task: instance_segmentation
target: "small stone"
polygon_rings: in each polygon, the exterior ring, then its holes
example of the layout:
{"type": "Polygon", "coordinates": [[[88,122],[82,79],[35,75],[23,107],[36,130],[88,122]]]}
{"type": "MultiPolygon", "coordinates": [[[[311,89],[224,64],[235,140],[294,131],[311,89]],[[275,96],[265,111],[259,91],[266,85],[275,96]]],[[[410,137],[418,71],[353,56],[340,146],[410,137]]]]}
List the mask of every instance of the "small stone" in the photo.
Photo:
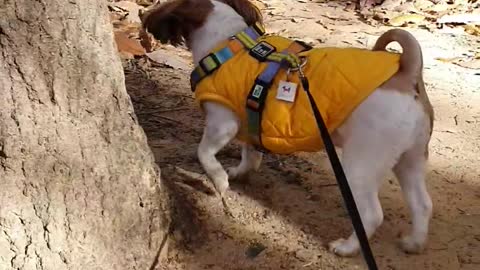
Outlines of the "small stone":
{"type": "Polygon", "coordinates": [[[302,249],[295,252],[295,257],[299,260],[303,262],[307,262],[311,260],[312,258],[312,253],[310,251],[303,249],[302,249]]]}

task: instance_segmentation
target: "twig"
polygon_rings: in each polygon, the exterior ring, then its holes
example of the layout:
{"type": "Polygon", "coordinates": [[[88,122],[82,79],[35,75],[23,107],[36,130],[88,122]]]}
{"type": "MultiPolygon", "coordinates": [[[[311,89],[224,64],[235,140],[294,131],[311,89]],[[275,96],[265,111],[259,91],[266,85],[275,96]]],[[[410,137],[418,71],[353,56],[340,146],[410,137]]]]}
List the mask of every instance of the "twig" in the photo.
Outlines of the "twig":
{"type": "Polygon", "coordinates": [[[182,123],[179,121],[165,116],[159,115],[155,116],[169,121],[171,121],[177,123],[182,123]]]}
{"type": "Polygon", "coordinates": [[[164,236],[161,243],[156,255],[149,269],[150,270],[154,270],[158,263],[163,250],[166,245],[168,238],[168,237],[172,232],[173,230],[171,224],[170,224],[167,231],[164,236]]]}
{"type": "Polygon", "coordinates": [[[221,195],[220,195],[224,211],[224,213],[228,216],[232,218],[234,218],[234,216],[227,204],[224,197],[221,195]]]}
{"type": "Polygon", "coordinates": [[[322,188],[327,187],[331,187],[339,185],[335,183],[336,184],[326,184],[318,186],[318,187],[322,188]]]}
{"type": "Polygon", "coordinates": [[[205,175],[189,171],[186,170],[180,167],[176,166],[174,168],[176,172],[177,172],[190,178],[195,179],[201,181],[207,181],[208,183],[208,177],[205,176],[205,175]]]}
{"type": "Polygon", "coordinates": [[[313,262],[309,262],[309,263],[303,265],[303,267],[307,267],[313,264],[313,262]]]}
{"type": "MultiPolygon", "coordinates": [[[[202,174],[197,173],[189,171],[186,170],[177,166],[174,167],[174,168],[177,172],[193,179],[195,179],[201,181],[209,181],[208,177],[202,174]]],[[[224,212],[226,215],[231,217],[234,218],[234,216],[228,206],[225,199],[217,190],[218,197],[219,196],[220,196],[223,207],[224,212]]]]}
{"type": "Polygon", "coordinates": [[[143,115],[159,113],[163,113],[177,111],[182,111],[190,109],[189,107],[178,107],[180,108],[175,108],[163,109],[148,111],[138,113],[138,115],[143,115]]]}
{"type": "Polygon", "coordinates": [[[445,133],[449,133],[454,134],[457,132],[450,130],[439,130],[435,132],[445,133]]]}

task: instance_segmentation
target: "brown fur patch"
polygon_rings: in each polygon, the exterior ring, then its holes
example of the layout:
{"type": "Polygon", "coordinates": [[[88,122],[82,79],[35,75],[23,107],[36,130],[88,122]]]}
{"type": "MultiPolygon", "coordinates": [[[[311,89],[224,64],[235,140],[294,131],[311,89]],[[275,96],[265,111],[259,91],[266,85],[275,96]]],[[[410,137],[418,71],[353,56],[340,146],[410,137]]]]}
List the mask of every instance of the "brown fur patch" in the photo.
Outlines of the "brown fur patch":
{"type": "Polygon", "coordinates": [[[263,23],[263,19],[260,11],[258,7],[254,5],[251,1],[247,0],[218,0],[228,5],[234,9],[239,15],[243,17],[247,25],[252,25],[256,22],[258,22],[263,23]]]}
{"type": "Polygon", "coordinates": [[[141,18],[143,26],[148,32],[152,33],[154,37],[163,43],[169,43],[175,46],[180,45],[186,42],[190,33],[203,25],[214,6],[210,0],[172,0],[156,5],[151,9],[141,14],[141,18]]]}

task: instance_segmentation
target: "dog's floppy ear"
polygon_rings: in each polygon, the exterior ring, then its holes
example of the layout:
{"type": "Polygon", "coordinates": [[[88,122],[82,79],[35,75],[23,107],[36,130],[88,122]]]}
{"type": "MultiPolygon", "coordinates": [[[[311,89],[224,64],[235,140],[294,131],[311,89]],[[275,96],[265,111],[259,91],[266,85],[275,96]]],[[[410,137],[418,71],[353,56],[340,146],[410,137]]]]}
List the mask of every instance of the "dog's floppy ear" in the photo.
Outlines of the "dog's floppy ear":
{"type": "Polygon", "coordinates": [[[210,0],[171,0],[155,6],[151,9],[141,14],[142,26],[158,40],[163,43],[169,43],[175,46],[182,44],[193,30],[202,26],[214,6],[210,0]]]}

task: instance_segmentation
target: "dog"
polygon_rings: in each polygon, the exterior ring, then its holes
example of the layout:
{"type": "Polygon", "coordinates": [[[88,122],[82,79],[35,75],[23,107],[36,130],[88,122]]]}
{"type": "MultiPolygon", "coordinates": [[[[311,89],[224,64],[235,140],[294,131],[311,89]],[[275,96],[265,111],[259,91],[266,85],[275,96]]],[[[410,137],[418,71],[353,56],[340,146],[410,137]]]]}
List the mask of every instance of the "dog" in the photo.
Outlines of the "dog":
{"type": "MultiPolygon", "coordinates": [[[[345,119],[330,133],[335,146],[342,149],[341,161],[350,185],[368,237],[370,238],[383,221],[383,211],[378,197],[378,193],[386,173],[392,169],[398,179],[411,213],[412,229],[399,240],[400,247],[407,253],[420,253],[426,245],[430,220],[432,212],[432,202],[425,183],[426,169],[428,157],[428,146],[432,132],[434,113],[426,92],[422,76],[423,68],[422,51],[418,42],[409,32],[399,29],[392,29],[380,36],[372,50],[368,50],[369,56],[374,57],[376,53],[393,54],[386,52],[386,46],[392,42],[398,42],[404,51],[399,55],[398,68],[347,114],[345,119]]],[[[191,51],[196,65],[215,48],[249,26],[262,21],[262,17],[258,9],[247,0],[171,0],[154,7],[142,15],[143,27],[157,39],[164,43],[168,42],[175,46],[186,45],[191,51]]],[[[259,169],[262,159],[262,153],[251,143],[243,143],[240,162],[238,166],[225,170],[215,155],[238,135],[245,122],[237,111],[222,103],[210,99],[200,103],[206,118],[206,124],[201,141],[198,147],[198,159],[217,190],[223,195],[229,186],[229,179],[239,178],[259,169]]],[[[329,250],[340,256],[352,256],[357,255],[360,247],[356,236],[353,232],[346,240],[342,238],[329,243],[329,250]]],[[[383,71],[373,68],[368,73],[383,71]]],[[[318,146],[322,143],[318,136],[318,146]]]]}

